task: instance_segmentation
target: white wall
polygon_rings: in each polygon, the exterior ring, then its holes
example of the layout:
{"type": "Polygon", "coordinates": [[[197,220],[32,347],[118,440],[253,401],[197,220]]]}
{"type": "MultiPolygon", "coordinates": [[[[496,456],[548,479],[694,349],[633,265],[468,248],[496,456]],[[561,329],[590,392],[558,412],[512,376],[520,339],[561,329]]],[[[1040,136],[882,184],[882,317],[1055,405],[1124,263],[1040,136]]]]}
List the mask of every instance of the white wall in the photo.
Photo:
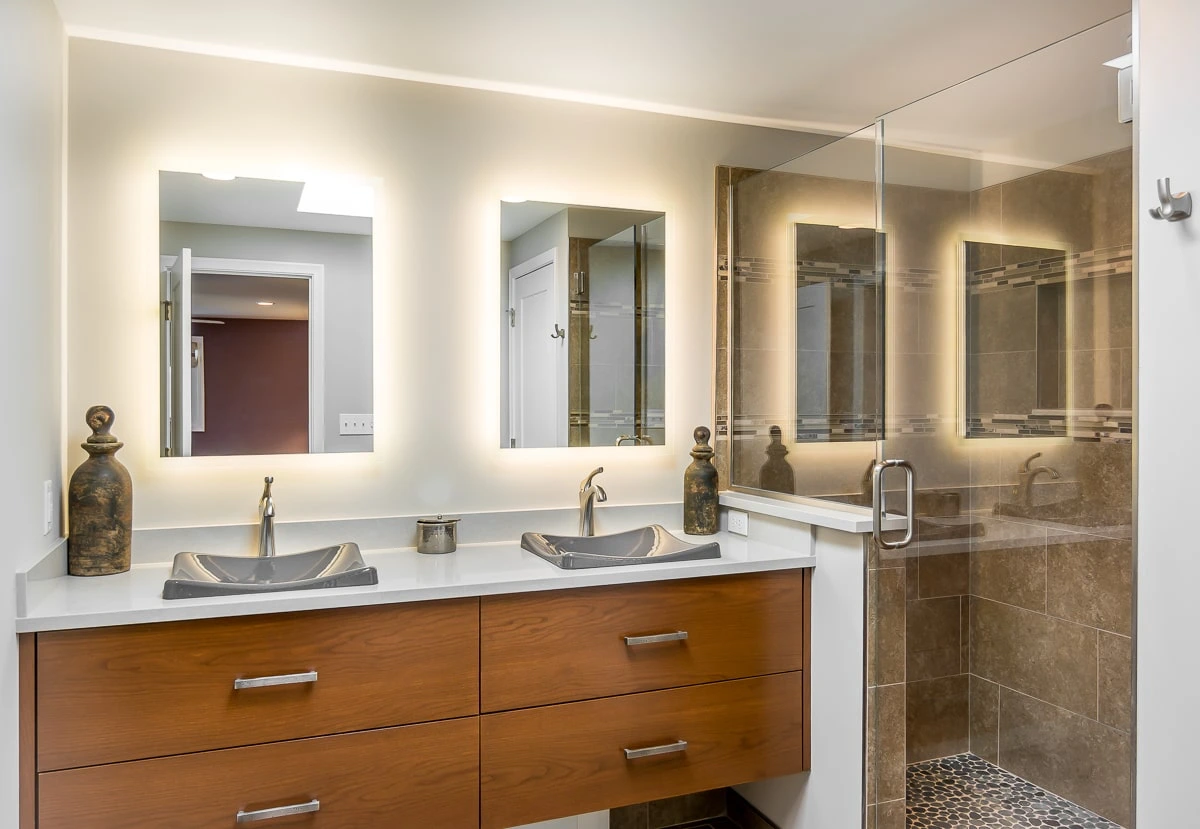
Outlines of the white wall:
{"type": "MultiPolygon", "coordinates": [[[[4,286],[0,308],[0,371],[6,415],[5,470],[0,508],[5,534],[0,550],[0,827],[17,825],[17,661],[13,574],[60,542],[60,518],[57,502],[62,480],[61,358],[62,148],[65,39],[52,0],[5,0],[0,5],[0,180],[0,274],[4,286]],[[43,533],[42,481],[50,480],[57,498],[51,533],[43,533]]],[[[103,355],[104,340],[93,341],[94,354],[103,355]]]]}
{"type": "Polygon", "coordinates": [[[325,268],[325,452],[359,452],[371,450],[372,436],[339,434],[340,415],[373,412],[371,297],[372,293],[371,236],[193,223],[162,222],[160,226],[161,254],[176,255],[182,247],[190,247],[194,257],[238,258],[323,264],[325,268]]]}
{"type": "Polygon", "coordinates": [[[1136,11],[1138,176],[1138,347],[1137,540],[1137,791],[1136,822],[1139,829],[1171,829],[1197,825],[1193,747],[1200,741],[1200,715],[1196,707],[1200,670],[1200,650],[1197,646],[1196,588],[1200,581],[1200,552],[1190,523],[1196,511],[1195,467],[1200,463],[1200,445],[1179,429],[1180,418],[1200,408],[1200,386],[1197,374],[1197,318],[1200,312],[1200,92],[1192,67],[1200,31],[1200,5],[1193,0],[1139,0],[1136,11]],[[1156,205],[1155,179],[1170,176],[1174,190],[1191,190],[1196,200],[1196,216],[1179,224],[1154,221],[1145,212],[1156,205]]]}
{"type": "Polygon", "coordinates": [[[614,504],[677,500],[695,425],[711,422],[714,243],[714,165],[770,166],[821,141],[812,136],[674,117],[79,40],[71,41],[68,316],[72,331],[67,358],[70,461],[77,462],[83,430],[76,415],[97,401],[113,405],[135,487],[135,526],[153,527],[253,521],[262,474],[274,473],[281,520],[571,506],[584,473],[605,464],[605,485],[614,504]],[[375,232],[375,453],[263,458],[159,458],[157,447],[157,174],[159,170],[219,169],[262,178],[288,178],[314,170],[382,178],[375,232]],[[501,451],[499,429],[500,197],[511,193],[564,204],[629,205],[668,214],[668,445],[618,453],[613,447],[501,451]],[[94,359],[102,333],[109,361],[94,359]]]}

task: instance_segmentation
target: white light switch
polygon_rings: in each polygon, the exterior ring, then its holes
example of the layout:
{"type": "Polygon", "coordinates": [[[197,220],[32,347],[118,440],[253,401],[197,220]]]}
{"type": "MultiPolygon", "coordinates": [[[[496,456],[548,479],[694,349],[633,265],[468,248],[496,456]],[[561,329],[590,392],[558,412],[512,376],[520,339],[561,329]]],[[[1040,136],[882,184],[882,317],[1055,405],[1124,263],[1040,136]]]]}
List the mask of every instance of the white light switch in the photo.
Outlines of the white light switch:
{"type": "Polygon", "coordinates": [[[374,421],[373,414],[341,414],[339,435],[374,435],[374,421]]]}
{"type": "Polygon", "coordinates": [[[47,535],[51,533],[53,528],[54,508],[54,499],[53,482],[49,480],[44,481],[43,496],[43,534],[47,535]]]}

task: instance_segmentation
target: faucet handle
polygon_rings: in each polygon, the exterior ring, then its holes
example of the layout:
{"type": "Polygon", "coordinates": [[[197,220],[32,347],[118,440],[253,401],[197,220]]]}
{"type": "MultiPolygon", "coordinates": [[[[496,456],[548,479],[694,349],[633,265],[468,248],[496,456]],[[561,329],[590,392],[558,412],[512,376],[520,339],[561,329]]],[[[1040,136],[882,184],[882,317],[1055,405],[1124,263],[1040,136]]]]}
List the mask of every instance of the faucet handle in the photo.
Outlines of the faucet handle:
{"type": "Polygon", "coordinates": [[[601,466],[592,471],[581,484],[580,489],[581,493],[587,490],[592,484],[593,479],[599,474],[604,472],[604,468],[601,466]]]}

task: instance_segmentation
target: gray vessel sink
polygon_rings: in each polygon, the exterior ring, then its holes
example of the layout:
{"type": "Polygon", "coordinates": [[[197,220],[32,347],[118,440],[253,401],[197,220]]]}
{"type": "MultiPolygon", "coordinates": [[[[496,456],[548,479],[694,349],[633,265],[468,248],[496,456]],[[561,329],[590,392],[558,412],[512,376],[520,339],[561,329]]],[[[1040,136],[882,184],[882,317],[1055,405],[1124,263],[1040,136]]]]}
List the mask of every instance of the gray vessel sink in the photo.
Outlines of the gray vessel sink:
{"type": "Polygon", "coordinates": [[[186,552],[176,554],[171,575],[164,584],[163,599],[176,599],[371,585],[379,583],[376,567],[365,565],[357,543],[344,543],[338,545],[294,554],[265,557],[217,555],[186,552]]]}
{"type": "Polygon", "coordinates": [[[696,545],[680,540],[658,525],[608,535],[584,537],[580,536],[561,536],[527,532],[522,535],[521,547],[563,569],[580,569],[720,558],[720,545],[715,541],[696,545]]]}

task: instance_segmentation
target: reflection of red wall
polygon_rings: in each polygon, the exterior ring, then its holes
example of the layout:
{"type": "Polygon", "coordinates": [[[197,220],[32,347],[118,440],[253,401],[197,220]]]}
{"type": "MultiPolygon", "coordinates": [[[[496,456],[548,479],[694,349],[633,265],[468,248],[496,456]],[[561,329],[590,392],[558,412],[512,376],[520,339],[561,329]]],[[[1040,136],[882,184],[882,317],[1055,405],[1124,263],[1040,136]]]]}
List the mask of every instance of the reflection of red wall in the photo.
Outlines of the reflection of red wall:
{"type": "Polygon", "coordinates": [[[193,432],[193,455],[212,455],[305,453],[308,449],[308,321],[239,319],[224,318],[225,325],[193,324],[193,335],[204,337],[205,367],[205,432],[193,432]]]}

